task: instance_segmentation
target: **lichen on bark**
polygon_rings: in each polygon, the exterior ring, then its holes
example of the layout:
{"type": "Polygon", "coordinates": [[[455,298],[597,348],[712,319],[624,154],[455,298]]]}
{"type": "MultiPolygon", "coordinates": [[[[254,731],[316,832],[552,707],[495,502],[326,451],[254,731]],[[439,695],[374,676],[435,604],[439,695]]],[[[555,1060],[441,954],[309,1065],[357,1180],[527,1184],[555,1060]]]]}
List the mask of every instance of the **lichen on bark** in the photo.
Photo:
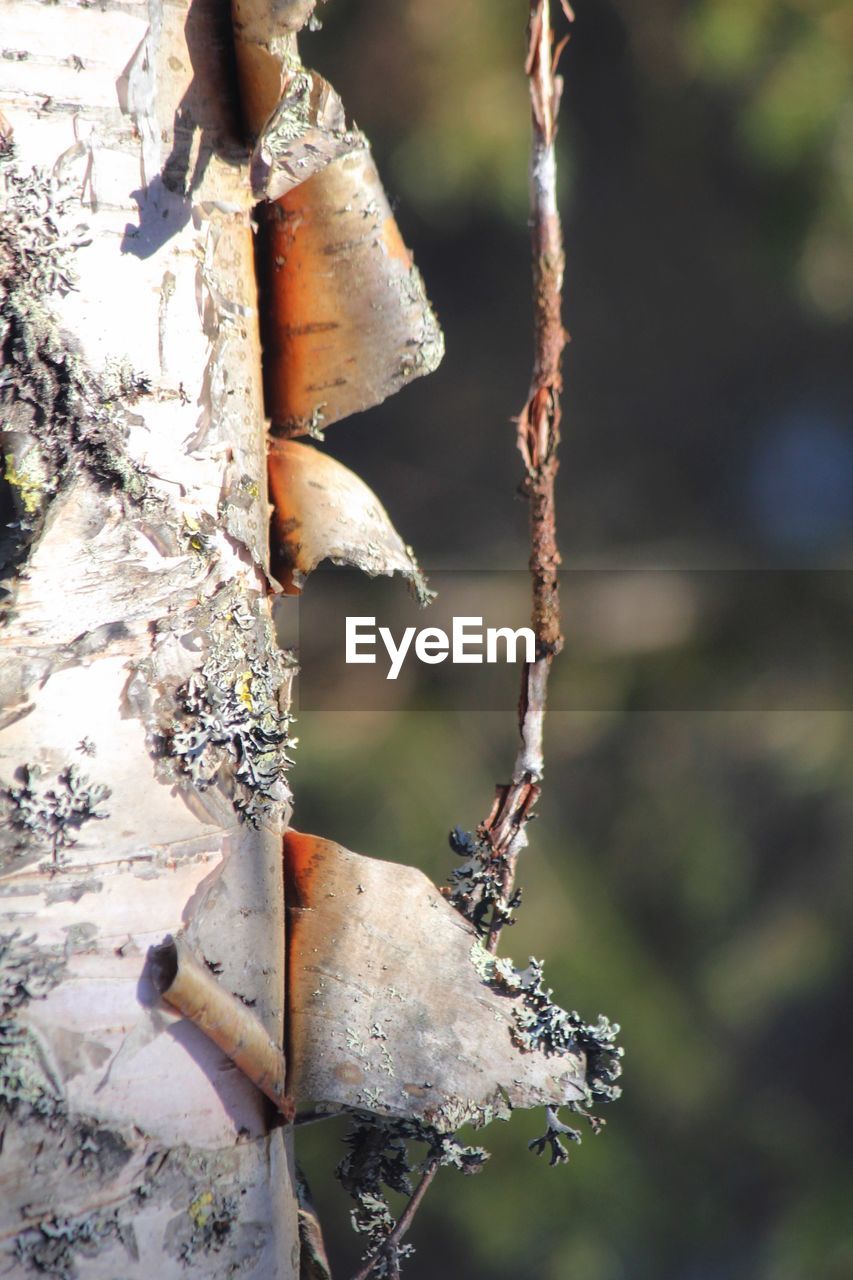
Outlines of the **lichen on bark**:
{"type": "Polygon", "coordinates": [[[5,704],[0,751],[7,823],[0,835],[0,930],[62,960],[54,986],[1,1021],[0,1271],[172,1279],[195,1267],[212,1277],[242,1274],[293,1280],[297,1231],[285,1130],[272,1128],[266,1101],[171,1015],[146,1004],[145,955],[153,937],[185,926],[207,956],[223,948],[224,981],[253,1001],[270,1034],[280,1039],[284,987],[279,833],[289,813],[287,766],[289,668],[275,646],[267,604],[264,428],[254,287],[248,149],[236,136],[226,13],[211,0],[175,5],[34,6],[12,0],[3,43],[30,48],[53,87],[68,73],[67,52],[84,51],[67,93],[43,111],[18,73],[28,64],[4,61],[0,104],[14,122],[16,146],[0,173],[0,287],[3,497],[11,504],[7,620],[0,663],[0,697],[5,704]],[[201,798],[168,735],[204,719],[208,730],[219,715],[226,733],[209,733],[204,761],[215,781],[201,798]]]}
{"type": "Polygon", "coordinates": [[[89,368],[75,339],[61,328],[52,311],[49,297],[76,289],[75,250],[86,243],[90,233],[85,223],[73,222],[72,197],[55,175],[37,167],[26,171],[9,161],[0,167],[0,345],[3,373],[0,383],[0,408],[3,414],[4,471],[6,482],[16,493],[23,535],[30,532],[71,465],[82,465],[95,477],[138,501],[153,498],[144,470],[129,458],[125,447],[129,407],[150,390],[150,380],[127,362],[116,363],[99,373],[89,368]]]}

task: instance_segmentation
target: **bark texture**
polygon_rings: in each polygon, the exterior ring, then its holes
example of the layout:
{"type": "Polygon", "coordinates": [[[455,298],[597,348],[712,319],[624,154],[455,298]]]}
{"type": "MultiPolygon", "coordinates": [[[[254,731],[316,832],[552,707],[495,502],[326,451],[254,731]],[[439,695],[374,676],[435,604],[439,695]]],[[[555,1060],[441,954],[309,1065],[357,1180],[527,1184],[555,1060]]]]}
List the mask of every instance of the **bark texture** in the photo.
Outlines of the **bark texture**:
{"type": "Polygon", "coordinates": [[[264,225],[265,252],[273,267],[267,282],[264,331],[267,403],[275,433],[286,435],[314,434],[326,425],[379,403],[414,379],[435,369],[443,356],[443,337],[426,298],[423,281],[400,235],[369,150],[360,146],[323,167],[273,203],[264,225]]]}
{"type": "Polygon", "coordinates": [[[268,461],[270,491],[274,506],[272,521],[272,567],[286,594],[299,594],[308,575],[325,559],[359,568],[369,576],[403,574],[424,597],[425,588],[412,549],[403,542],[378,498],[360,478],[332,457],[296,440],[273,440],[268,461]]]}
{"type": "Polygon", "coordinates": [[[290,667],[275,646],[268,606],[264,429],[247,150],[241,139],[229,14],[213,1],[60,7],[10,0],[0,4],[4,46],[0,91],[4,125],[0,236],[0,338],[3,344],[3,453],[6,490],[18,520],[6,547],[8,596],[0,668],[4,722],[0,748],[3,823],[0,862],[0,1271],[89,1277],[218,1276],[293,1277],[299,1269],[289,1130],[275,1122],[271,1105],[205,1036],[157,1003],[145,968],[148,947],[180,929],[230,992],[251,1003],[275,1042],[283,1041],[284,943],[280,845],[289,812],[286,764],[290,667]]]}
{"type": "Polygon", "coordinates": [[[335,843],[291,830],[284,839],[289,924],[288,1087],[297,1102],[358,1109],[389,1118],[419,1121],[441,1134],[453,1133],[466,1123],[480,1128],[497,1118],[508,1119],[513,1108],[579,1103],[585,1098],[586,1059],[581,1047],[557,1056],[541,1043],[523,978],[508,963],[486,953],[478,931],[447,903],[439,890],[417,869],[357,855],[335,843]]]}

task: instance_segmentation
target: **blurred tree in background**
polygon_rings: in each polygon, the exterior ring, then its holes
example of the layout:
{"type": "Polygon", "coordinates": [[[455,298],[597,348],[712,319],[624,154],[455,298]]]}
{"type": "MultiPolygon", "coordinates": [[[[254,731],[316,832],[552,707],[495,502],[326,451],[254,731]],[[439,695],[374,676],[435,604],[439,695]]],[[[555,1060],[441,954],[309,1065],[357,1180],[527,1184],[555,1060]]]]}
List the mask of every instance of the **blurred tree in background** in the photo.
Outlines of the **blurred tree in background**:
{"type": "MultiPolygon", "coordinates": [[[[625,1091],[600,1139],[587,1138],[567,1169],[551,1170],[525,1150],[541,1118],[520,1116],[481,1135],[494,1157],[478,1179],[439,1178],[415,1226],[409,1276],[555,1280],[844,1280],[853,1275],[853,1165],[850,1033],[853,731],[849,674],[853,492],[850,353],[853,324],[853,8],[839,1],[697,0],[578,0],[576,29],[562,65],[566,84],[559,143],[568,262],[566,321],[574,340],[567,354],[559,525],[566,566],[687,566],[729,571],[721,599],[694,574],[695,607],[679,625],[665,626],[667,599],[628,592],[595,618],[588,594],[568,603],[560,679],[594,652],[596,688],[581,709],[550,714],[544,796],[520,874],[526,905],[503,950],[545,956],[557,999],[593,1017],[600,1009],[623,1024],[625,1091]],[[648,691],[649,660],[665,671],[707,672],[705,703],[689,711],[648,691]],[[769,681],[761,655],[779,641],[788,656],[769,681]],[[768,571],[755,624],[754,578],[742,569],[768,571]],[[796,596],[773,570],[801,567],[796,596]],[[825,619],[820,636],[803,618],[825,619]]],[[[530,360],[523,7],[505,0],[329,0],[322,32],[305,40],[305,58],[330,77],[369,136],[448,336],[448,355],[437,375],[329,433],[327,448],[375,487],[426,567],[521,568],[527,560],[525,507],[512,499],[519,477],[510,418],[525,400],[530,360]]],[[[347,713],[344,690],[339,712],[303,712],[296,775],[296,825],[374,855],[417,864],[441,883],[453,867],[446,830],[478,822],[515,754],[513,714],[453,710],[347,713]]],[[[330,1171],[341,1155],[340,1132],[331,1123],[308,1130],[299,1142],[342,1274],[358,1252],[330,1171]]]]}

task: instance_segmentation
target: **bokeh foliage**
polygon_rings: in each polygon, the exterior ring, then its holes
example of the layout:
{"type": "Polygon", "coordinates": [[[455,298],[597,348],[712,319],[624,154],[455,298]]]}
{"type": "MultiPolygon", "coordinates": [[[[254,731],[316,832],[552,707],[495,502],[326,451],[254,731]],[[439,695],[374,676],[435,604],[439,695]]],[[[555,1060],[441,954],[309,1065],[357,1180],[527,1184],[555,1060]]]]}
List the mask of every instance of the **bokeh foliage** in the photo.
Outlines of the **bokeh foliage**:
{"type": "MultiPolygon", "coordinates": [[[[695,0],[687,5],[660,0],[641,6],[632,0],[616,5],[589,1],[578,6],[577,40],[583,43],[590,24],[618,23],[629,47],[645,109],[670,115],[684,109],[715,114],[726,137],[730,161],[746,180],[776,184],[777,193],[801,205],[785,245],[806,297],[820,312],[849,316],[853,307],[853,165],[853,12],[847,0],[695,0]]],[[[517,221],[526,215],[526,86],[517,71],[524,9],[514,0],[441,0],[362,4],[338,0],[324,11],[331,39],[319,44],[318,58],[345,87],[345,98],[385,155],[387,176],[404,199],[434,223],[454,223],[486,211],[517,221]]],[[[572,169],[572,148],[565,146],[562,157],[564,187],[572,169]]],[[[567,114],[563,131],[570,136],[574,122],[567,114]]]]}

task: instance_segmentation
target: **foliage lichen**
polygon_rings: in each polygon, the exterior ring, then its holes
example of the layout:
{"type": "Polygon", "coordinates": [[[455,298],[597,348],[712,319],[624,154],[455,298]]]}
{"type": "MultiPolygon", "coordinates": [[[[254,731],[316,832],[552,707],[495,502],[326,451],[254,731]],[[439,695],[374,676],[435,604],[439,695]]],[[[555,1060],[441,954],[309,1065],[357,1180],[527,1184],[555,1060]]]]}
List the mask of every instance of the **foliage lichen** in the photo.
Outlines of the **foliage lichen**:
{"type": "Polygon", "coordinates": [[[37,766],[25,764],[17,770],[20,782],[0,788],[0,796],[5,802],[7,822],[11,828],[18,831],[27,844],[34,842],[51,850],[53,865],[59,863],[61,851],[77,843],[76,833],[88,821],[105,819],[110,815],[100,807],[112,793],[107,786],[92,782],[73,762],[59,773],[56,782],[49,787],[41,783],[41,772],[37,766]]]}
{"type": "Polygon", "coordinates": [[[439,1165],[453,1167],[468,1175],[479,1172],[489,1155],[482,1148],[465,1146],[453,1134],[442,1134],[418,1121],[382,1118],[373,1114],[358,1112],[344,1140],[349,1151],[336,1169],[336,1177],[355,1202],[351,1215],[353,1229],[367,1240],[364,1260],[376,1258],[373,1274],[383,1280],[399,1275],[400,1262],[414,1253],[413,1245],[390,1241],[395,1224],[384,1188],[409,1197],[412,1193],[411,1173],[437,1161],[439,1165]],[[421,1160],[412,1162],[408,1142],[426,1144],[426,1150],[421,1160]]]}
{"type": "MultiPolygon", "coordinates": [[[[454,873],[450,889],[444,891],[450,902],[473,924],[478,935],[469,956],[481,980],[513,999],[512,1040],[519,1051],[571,1057],[575,1068],[579,1057],[585,1061],[584,1095],[566,1105],[586,1118],[595,1134],[604,1124],[589,1108],[618,1098],[622,1051],[616,1042],[620,1028],[601,1015],[594,1024],[587,1022],[575,1011],[567,1011],[554,1003],[552,990],[544,985],[543,963],[532,957],[526,969],[518,970],[509,959],[489,953],[482,941],[497,920],[507,924],[520,900],[518,892],[505,903],[498,862],[484,836],[455,828],[450,837],[451,848],[466,861],[454,873]]],[[[366,1109],[352,1109],[353,1121],[345,1140],[348,1152],[335,1174],[356,1203],[350,1217],[355,1231],[366,1238],[365,1260],[379,1279],[399,1276],[401,1261],[414,1251],[394,1238],[396,1226],[385,1191],[411,1196],[413,1165],[407,1143],[426,1143],[426,1156],[417,1166],[450,1165],[468,1174],[478,1172],[489,1155],[483,1148],[463,1146],[456,1134],[463,1125],[484,1126],[495,1120],[509,1120],[513,1108],[501,1089],[486,1107],[461,1098],[449,1100],[425,1122],[374,1115],[365,1096],[366,1109]]],[[[582,1134],[559,1119],[557,1102],[546,1106],[546,1130],[527,1145],[539,1155],[549,1148],[552,1167],[569,1160],[564,1140],[580,1143],[582,1134]]]]}
{"type": "Polygon", "coordinates": [[[44,998],[60,981],[66,967],[66,957],[61,950],[38,945],[35,936],[23,937],[19,929],[0,935],[0,1111],[19,1114],[26,1120],[31,1116],[46,1118],[55,1116],[61,1108],[57,1087],[45,1071],[35,1039],[29,1031],[18,1023],[16,1014],[30,1000],[44,998]]]}
{"type": "Polygon", "coordinates": [[[465,861],[451,872],[450,889],[446,893],[449,902],[467,919],[473,924],[480,936],[485,936],[493,928],[514,923],[514,912],[521,904],[521,890],[517,889],[507,903],[504,899],[502,879],[506,864],[505,857],[495,854],[488,842],[479,832],[467,832],[457,826],[448,834],[451,850],[465,861]]]}
{"type": "Polygon", "coordinates": [[[113,1240],[121,1241],[132,1259],[138,1259],[138,1250],[132,1227],[120,1222],[117,1210],[102,1210],[70,1218],[54,1216],[23,1232],[16,1239],[15,1254],[18,1261],[25,1270],[52,1276],[59,1280],[76,1280],[78,1275],[77,1260],[80,1256],[88,1258],[94,1257],[113,1240]]]}
{"type": "Polygon", "coordinates": [[[178,717],[166,734],[166,753],[177,761],[181,770],[200,791],[216,784],[223,766],[230,765],[235,783],[234,804],[245,820],[255,825],[278,815],[291,797],[285,775],[292,762],[286,751],[296,744],[288,732],[293,718],[282,708],[281,695],[291,660],[275,643],[271,625],[260,609],[254,610],[228,587],[198,612],[194,623],[205,631],[208,641],[206,657],[200,668],[177,690],[178,717]]]}

